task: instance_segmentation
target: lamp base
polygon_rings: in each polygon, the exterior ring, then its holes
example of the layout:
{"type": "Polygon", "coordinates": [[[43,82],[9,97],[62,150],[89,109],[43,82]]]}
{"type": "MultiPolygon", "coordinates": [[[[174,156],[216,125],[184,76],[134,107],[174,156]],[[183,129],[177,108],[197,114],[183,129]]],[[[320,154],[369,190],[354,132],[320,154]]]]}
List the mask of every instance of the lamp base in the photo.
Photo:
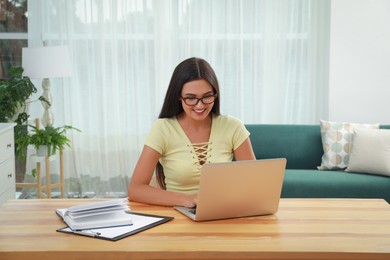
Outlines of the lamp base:
{"type": "Polygon", "coordinates": [[[54,122],[54,116],[51,110],[52,102],[52,96],[50,90],[50,82],[48,78],[44,78],[42,82],[43,93],[42,96],[45,99],[41,101],[41,103],[44,109],[44,112],[41,121],[44,127],[51,126],[53,126],[54,122]]]}

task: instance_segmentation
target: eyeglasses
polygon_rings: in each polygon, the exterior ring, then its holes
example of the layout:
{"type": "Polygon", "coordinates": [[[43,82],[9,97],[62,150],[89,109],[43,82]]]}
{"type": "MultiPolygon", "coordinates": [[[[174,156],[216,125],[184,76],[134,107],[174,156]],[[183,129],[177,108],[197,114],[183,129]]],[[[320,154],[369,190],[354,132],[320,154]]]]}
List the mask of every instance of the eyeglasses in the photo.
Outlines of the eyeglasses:
{"type": "Polygon", "coordinates": [[[182,99],[185,103],[186,105],[191,106],[196,106],[199,102],[200,101],[204,104],[210,104],[214,102],[217,96],[216,94],[214,95],[206,96],[202,98],[188,97],[182,97],[182,99]]]}

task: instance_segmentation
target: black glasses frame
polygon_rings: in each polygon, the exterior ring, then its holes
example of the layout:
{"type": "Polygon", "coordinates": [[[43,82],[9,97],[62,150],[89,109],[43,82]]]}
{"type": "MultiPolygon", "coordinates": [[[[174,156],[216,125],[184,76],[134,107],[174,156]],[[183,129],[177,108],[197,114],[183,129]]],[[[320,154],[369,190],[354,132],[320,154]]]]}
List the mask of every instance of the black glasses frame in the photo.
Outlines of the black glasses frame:
{"type": "Polygon", "coordinates": [[[200,101],[205,105],[214,103],[217,97],[217,95],[216,94],[212,95],[206,96],[202,98],[190,97],[181,97],[185,104],[189,106],[196,106],[199,102],[200,101]],[[187,103],[188,101],[188,99],[195,100],[195,99],[197,100],[196,103],[192,104],[193,103],[187,103]],[[212,97],[213,98],[212,101],[208,102],[204,102],[206,101],[204,100],[212,97]]]}

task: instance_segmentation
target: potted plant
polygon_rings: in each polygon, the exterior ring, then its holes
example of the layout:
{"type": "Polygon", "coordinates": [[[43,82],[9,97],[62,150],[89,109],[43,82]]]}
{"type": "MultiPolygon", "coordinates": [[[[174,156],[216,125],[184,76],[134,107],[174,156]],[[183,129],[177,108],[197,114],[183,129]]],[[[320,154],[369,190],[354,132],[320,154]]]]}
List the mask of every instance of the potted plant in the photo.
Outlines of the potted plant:
{"type": "MultiPolygon", "coordinates": [[[[0,121],[5,123],[14,122],[17,124],[14,130],[16,140],[19,135],[26,135],[27,131],[27,127],[26,123],[29,117],[27,109],[30,96],[38,91],[36,88],[28,77],[23,76],[23,67],[11,67],[9,71],[9,77],[5,79],[0,79],[0,121]]],[[[23,182],[26,168],[26,160],[17,156],[15,161],[16,175],[16,182],[23,182]]],[[[40,100],[44,100],[43,98],[39,98],[40,100]]]]}
{"type": "Polygon", "coordinates": [[[66,135],[67,130],[75,130],[80,132],[80,130],[69,125],[62,126],[60,127],[46,126],[46,128],[38,128],[32,125],[28,125],[31,127],[31,131],[24,136],[20,136],[14,140],[17,145],[17,152],[21,157],[25,157],[25,151],[28,145],[34,146],[37,151],[42,149],[43,146],[46,152],[43,154],[37,154],[43,156],[50,156],[56,154],[56,151],[64,149],[66,146],[70,147],[70,141],[66,135]]]}

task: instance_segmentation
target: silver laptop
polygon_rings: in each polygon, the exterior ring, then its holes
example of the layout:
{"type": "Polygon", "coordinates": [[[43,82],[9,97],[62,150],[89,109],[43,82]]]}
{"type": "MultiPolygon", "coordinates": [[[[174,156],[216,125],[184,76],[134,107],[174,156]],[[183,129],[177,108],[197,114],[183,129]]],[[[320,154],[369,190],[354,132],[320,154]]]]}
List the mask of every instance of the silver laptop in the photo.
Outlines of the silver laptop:
{"type": "Polygon", "coordinates": [[[198,203],[196,209],[176,206],[174,208],[195,221],[201,221],[232,218],[252,216],[273,214],[277,212],[282,188],[286,163],[286,158],[245,161],[238,161],[222,163],[212,163],[203,165],[201,172],[200,183],[198,197],[198,203]]]}

